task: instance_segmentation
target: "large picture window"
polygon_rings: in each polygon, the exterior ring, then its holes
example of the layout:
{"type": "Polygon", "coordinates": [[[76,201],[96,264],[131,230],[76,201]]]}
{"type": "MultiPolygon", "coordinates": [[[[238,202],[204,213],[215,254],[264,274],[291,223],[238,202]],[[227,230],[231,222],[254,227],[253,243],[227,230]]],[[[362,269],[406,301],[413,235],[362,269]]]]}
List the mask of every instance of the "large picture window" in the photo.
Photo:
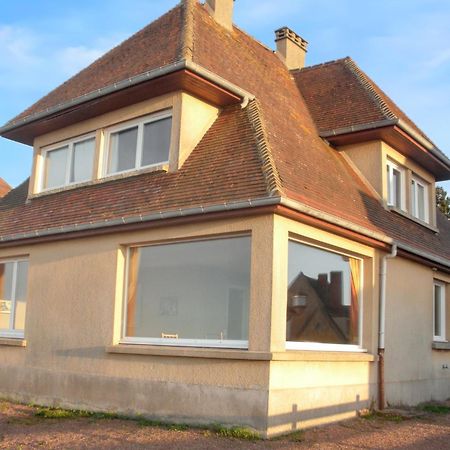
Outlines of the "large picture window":
{"type": "Polygon", "coordinates": [[[0,261],[0,336],[5,337],[14,337],[21,338],[24,336],[26,305],[27,294],[28,260],[16,260],[14,261],[0,261]]]}
{"type": "Polygon", "coordinates": [[[123,342],[168,345],[240,348],[248,348],[248,326],[250,283],[250,268],[251,238],[247,236],[173,243],[140,247],[133,247],[128,250],[127,271],[127,281],[124,313],[123,342]]]}
{"type": "Polygon", "coordinates": [[[361,260],[290,240],[289,242],[287,320],[286,345],[288,349],[321,348],[326,345],[331,349],[350,349],[346,346],[360,346],[361,280],[361,260]]]}
{"type": "Polygon", "coordinates": [[[106,151],[107,158],[106,165],[106,174],[108,175],[169,163],[170,138],[172,126],[172,120],[171,113],[163,113],[161,114],[156,114],[118,125],[107,130],[106,134],[107,138],[106,151]]]}

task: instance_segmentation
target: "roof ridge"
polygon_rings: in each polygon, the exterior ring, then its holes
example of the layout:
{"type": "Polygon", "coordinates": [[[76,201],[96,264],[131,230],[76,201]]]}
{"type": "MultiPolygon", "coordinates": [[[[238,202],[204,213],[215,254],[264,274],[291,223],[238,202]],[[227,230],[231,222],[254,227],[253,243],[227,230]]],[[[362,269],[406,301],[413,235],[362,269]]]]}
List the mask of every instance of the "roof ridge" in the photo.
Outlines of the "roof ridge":
{"type": "Polygon", "coordinates": [[[262,163],[262,169],[270,195],[277,195],[281,196],[283,190],[282,187],[282,183],[272,153],[267,136],[263,115],[258,100],[255,99],[250,101],[246,109],[248,118],[254,130],[257,147],[260,159],[262,163]]]}
{"type": "Polygon", "coordinates": [[[198,0],[181,0],[180,5],[182,8],[182,34],[181,38],[180,59],[193,61],[194,41],[194,7],[198,0]]]}
{"type": "Polygon", "coordinates": [[[307,66],[300,69],[297,69],[290,71],[294,73],[303,72],[305,72],[311,70],[334,64],[342,63],[351,58],[347,56],[347,57],[340,58],[333,60],[328,61],[321,63],[316,64],[311,66],[307,66]]]}
{"type": "Polygon", "coordinates": [[[378,105],[381,110],[382,114],[388,119],[398,119],[397,115],[393,113],[393,112],[377,91],[374,86],[371,80],[367,76],[356,64],[350,57],[343,60],[343,62],[348,69],[355,75],[360,83],[369,94],[373,101],[378,105]]]}

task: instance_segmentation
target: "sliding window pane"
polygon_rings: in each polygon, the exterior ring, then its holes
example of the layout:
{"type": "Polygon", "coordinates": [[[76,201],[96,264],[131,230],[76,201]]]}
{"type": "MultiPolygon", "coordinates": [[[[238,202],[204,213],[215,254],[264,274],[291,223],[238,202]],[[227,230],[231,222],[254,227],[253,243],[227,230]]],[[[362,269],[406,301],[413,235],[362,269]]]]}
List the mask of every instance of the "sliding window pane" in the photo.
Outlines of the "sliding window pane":
{"type": "Polygon", "coordinates": [[[172,122],[171,118],[164,119],[149,123],[144,125],[144,134],[142,158],[141,166],[147,166],[155,164],[167,162],[169,158],[170,138],[172,122]]]}
{"type": "Polygon", "coordinates": [[[402,204],[401,193],[402,195],[401,186],[401,174],[398,170],[394,169],[393,170],[393,196],[394,204],[397,208],[401,208],[402,204]]]}
{"type": "Polygon", "coordinates": [[[58,149],[46,152],[45,162],[44,179],[43,187],[46,189],[60,187],[66,184],[66,176],[68,153],[68,146],[58,149]]]}
{"type": "Polygon", "coordinates": [[[6,330],[10,328],[10,320],[12,308],[13,282],[14,263],[2,263],[0,266],[0,329],[6,330]]]}
{"type": "Polygon", "coordinates": [[[25,327],[25,320],[26,306],[27,292],[28,270],[28,261],[19,261],[17,264],[17,277],[16,282],[15,305],[15,310],[14,329],[23,331],[25,327]]]}
{"type": "Polygon", "coordinates": [[[421,220],[425,220],[425,189],[423,185],[417,184],[417,200],[418,216],[421,220]]]}
{"type": "Polygon", "coordinates": [[[296,242],[290,241],[289,246],[288,279],[287,342],[305,342],[359,345],[359,325],[361,265],[360,261],[355,259],[296,242]]]}
{"type": "Polygon", "coordinates": [[[136,166],[136,154],[137,148],[138,128],[137,126],[126,130],[111,134],[110,141],[108,173],[114,173],[134,169],[136,166]]]}
{"type": "Polygon", "coordinates": [[[75,143],[73,147],[70,182],[74,183],[92,180],[95,146],[95,137],[84,141],[75,143]]]}
{"type": "Polygon", "coordinates": [[[129,259],[126,329],[126,337],[212,341],[248,341],[248,318],[250,283],[250,237],[238,237],[234,238],[169,244],[131,249],[129,259]]]}

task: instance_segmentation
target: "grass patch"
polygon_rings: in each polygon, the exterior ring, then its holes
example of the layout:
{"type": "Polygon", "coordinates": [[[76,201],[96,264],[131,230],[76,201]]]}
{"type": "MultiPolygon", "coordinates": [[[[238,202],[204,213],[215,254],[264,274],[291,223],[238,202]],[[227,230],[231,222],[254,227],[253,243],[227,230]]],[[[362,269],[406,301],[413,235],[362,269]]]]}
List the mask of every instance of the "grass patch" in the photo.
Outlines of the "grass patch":
{"type": "Polygon", "coordinates": [[[392,422],[401,422],[405,419],[400,415],[396,414],[387,412],[372,411],[368,413],[360,416],[361,419],[366,420],[373,420],[380,419],[392,422]]]}
{"type": "Polygon", "coordinates": [[[210,431],[219,436],[227,438],[233,438],[243,440],[254,441],[262,439],[259,434],[247,428],[243,427],[237,427],[237,426],[229,428],[218,424],[216,424],[209,427],[210,431]]]}
{"type": "Polygon", "coordinates": [[[422,410],[429,413],[440,414],[450,414],[450,408],[449,406],[434,404],[427,404],[422,407],[422,410]]]}
{"type": "Polygon", "coordinates": [[[117,419],[120,417],[114,413],[104,413],[94,412],[79,410],[70,410],[59,408],[38,407],[38,408],[34,415],[41,418],[48,419],[77,419],[81,418],[104,419],[117,419]]]}

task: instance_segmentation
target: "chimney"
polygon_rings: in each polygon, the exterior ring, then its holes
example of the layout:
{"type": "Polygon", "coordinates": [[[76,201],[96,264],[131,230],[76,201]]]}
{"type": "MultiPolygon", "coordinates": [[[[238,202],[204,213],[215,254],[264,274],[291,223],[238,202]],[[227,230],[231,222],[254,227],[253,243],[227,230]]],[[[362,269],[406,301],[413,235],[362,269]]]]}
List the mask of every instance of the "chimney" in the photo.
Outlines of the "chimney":
{"type": "Polygon", "coordinates": [[[331,307],[336,311],[341,311],[343,304],[343,273],[340,271],[331,271],[330,274],[330,281],[329,302],[331,307]]]}
{"type": "Polygon", "coordinates": [[[233,18],[234,0],[206,0],[205,4],[206,8],[210,14],[217,22],[228,30],[232,30],[233,26],[233,18]]]}
{"type": "Polygon", "coordinates": [[[275,40],[277,48],[276,53],[285,64],[289,70],[293,70],[302,69],[305,65],[305,61],[307,50],[308,42],[302,38],[288,27],[284,27],[275,31],[276,38],[275,40]]]}

